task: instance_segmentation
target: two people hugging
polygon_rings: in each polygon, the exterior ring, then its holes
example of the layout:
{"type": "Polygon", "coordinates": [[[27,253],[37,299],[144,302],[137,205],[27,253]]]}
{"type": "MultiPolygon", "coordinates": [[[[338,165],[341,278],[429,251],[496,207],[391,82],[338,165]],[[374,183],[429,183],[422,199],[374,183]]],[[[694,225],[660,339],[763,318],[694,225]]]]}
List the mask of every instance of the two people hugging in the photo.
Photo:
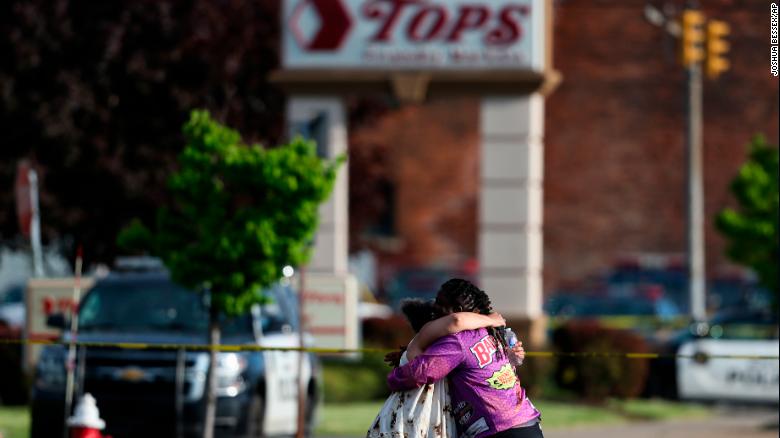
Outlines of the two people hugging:
{"type": "Polygon", "coordinates": [[[367,438],[482,438],[489,437],[512,438],[543,438],[540,413],[529,400],[520,384],[517,369],[525,354],[521,342],[510,348],[505,335],[505,322],[499,313],[493,313],[488,295],[467,280],[451,279],[441,286],[434,301],[408,300],[403,303],[402,310],[417,334],[402,353],[391,353],[385,359],[396,365],[387,380],[392,393],[383,406],[367,433],[367,438]]]}

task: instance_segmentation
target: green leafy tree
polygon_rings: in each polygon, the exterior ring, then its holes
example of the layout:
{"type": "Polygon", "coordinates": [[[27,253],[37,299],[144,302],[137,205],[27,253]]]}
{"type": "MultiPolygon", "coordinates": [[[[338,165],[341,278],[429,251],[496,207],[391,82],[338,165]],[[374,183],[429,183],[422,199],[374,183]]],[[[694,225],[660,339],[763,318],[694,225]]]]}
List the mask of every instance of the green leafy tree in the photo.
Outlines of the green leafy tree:
{"type": "MultiPolygon", "coordinates": [[[[159,209],[155,229],[151,230],[137,220],[123,230],[118,237],[118,246],[130,249],[148,249],[163,260],[175,281],[194,290],[209,291],[211,296],[209,334],[210,345],[220,344],[220,314],[230,317],[249,311],[250,306],[263,300],[263,289],[277,281],[285,265],[300,266],[309,259],[310,245],[317,227],[319,206],[331,193],[341,159],[330,161],[317,157],[315,145],[299,138],[283,146],[267,149],[260,146],[244,144],[237,132],[216,122],[204,111],[194,111],[184,128],[187,145],[178,158],[179,169],[170,177],[168,187],[173,203],[159,209]]],[[[216,374],[209,371],[206,420],[203,437],[212,437],[215,404],[216,374]]],[[[211,364],[215,363],[216,351],[211,349],[211,364]]]]}
{"type": "Polygon", "coordinates": [[[751,143],[748,161],[741,167],[731,184],[731,190],[739,204],[737,209],[726,208],[716,218],[716,226],[728,241],[727,254],[735,262],[752,268],[758,275],[762,284],[773,292],[775,309],[778,301],[778,225],[779,221],[778,188],[778,173],[780,169],[778,159],[778,148],[768,144],[763,136],[755,136],[751,143]]]}

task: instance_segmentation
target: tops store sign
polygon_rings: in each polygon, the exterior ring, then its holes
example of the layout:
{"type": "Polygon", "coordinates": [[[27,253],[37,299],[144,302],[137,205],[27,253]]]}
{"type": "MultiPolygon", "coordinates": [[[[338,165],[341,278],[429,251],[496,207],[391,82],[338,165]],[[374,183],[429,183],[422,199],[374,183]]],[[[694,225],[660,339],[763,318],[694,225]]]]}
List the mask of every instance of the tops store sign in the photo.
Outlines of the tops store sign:
{"type": "Polygon", "coordinates": [[[291,69],[426,70],[486,70],[491,69],[544,71],[545,65],[545,0],[285,0],[283,7],[283,68],[291,69]]]}

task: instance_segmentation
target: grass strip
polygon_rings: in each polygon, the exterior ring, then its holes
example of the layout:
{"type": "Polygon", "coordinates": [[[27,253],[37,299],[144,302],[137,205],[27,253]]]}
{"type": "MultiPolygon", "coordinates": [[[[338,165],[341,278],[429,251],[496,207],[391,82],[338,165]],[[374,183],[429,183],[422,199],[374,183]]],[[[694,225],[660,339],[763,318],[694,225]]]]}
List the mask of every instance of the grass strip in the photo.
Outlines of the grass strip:
{"type": "Polygon", "coordinates": [[[30,422],[29,413],[29,408],[25,406],[20,407],[0,407],[0,436],[3,438],[29,438],[29,426],[30,422]]]}
{"type": "MultiPolygon", "coordinates": [[[[703,418],[711,414],[711,410],[703,406],[659,400],[613,400],[604,406],[597,406],[568,402],[540,400],[534,402],[537,408],[542,412],[544,429],[566,428],[581,426],[599,426],[623,423],[635,420],[646,421],[660,421],[684,418],[703,418]]],[[[368,428],[382,406],[382,401],[337,404],[331,403],[325,404],[319,414],[320,420],[317,430],[319,436],[346,437],[364,437],[368,428]]],[[[27,438],[29,434],[29,407],[0,407],[0,437],[5,438],[27,438]]]]}
{"type": "MultiPolygon", "coordinates": [[[[683,418],[703,418],[710,414],[710,410],[701,406],[658,400],[629,400],[623,401],[613,400],[603,406],[598,406],[575,403],[543,400],[533,402],[542,414],[544,429],[567,428],[581,426],[600,426],[624,423],[635,420],[652,421],[659,421],[683,418]]],[[[371,423],[378,413],[384,402],[371,402],[332,404],[325,404],[320,414],[320,422],[317,429],[317,435],[336,437],[364,437],[371,423]]]]}

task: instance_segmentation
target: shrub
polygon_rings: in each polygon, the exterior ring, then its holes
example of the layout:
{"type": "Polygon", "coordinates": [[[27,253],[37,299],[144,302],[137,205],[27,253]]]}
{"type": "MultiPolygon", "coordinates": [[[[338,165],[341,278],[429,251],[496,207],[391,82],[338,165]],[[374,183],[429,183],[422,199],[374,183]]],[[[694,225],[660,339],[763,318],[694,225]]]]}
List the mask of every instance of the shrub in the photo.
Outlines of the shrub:
{"type": "Polygon", "coordinates": [[[521,366],[517,369],[522,387],[526,390],[526,394],[532,399],[541,397],[545,393],[544,389],[548,386],[552,375],[552,371],[553,359],[544,357],[526,357],[521,366]]]}
{"type": "Polygon", "coordinates": [[[639,396],[643,391],[648,375],[649,365],[647,359],[629,359],[619,354],[633,352],[643,353],[648,352],[648,346],[640,336],[630,331],[605,328],[595,321],[570,321],[553,332],[553,343],[559,352],[586,353],[597,353],[592,356],[559,356],[555,371],[555,381],[561,388],[571,390],[590,402],[603,402],[607,397],[630,398],[639,396]]]}
{"type": "Polygon", "coordinates": [[[371,353],[373,354],[364,354],[360,360],[353,362],[334,359],[327,359],[323,361],[324,401],[331,403],[338,403],[379,400],[387,397],[390,392],[386,382],[386,378],[391,369],[382,359],[382,354],[371,353]]]}

